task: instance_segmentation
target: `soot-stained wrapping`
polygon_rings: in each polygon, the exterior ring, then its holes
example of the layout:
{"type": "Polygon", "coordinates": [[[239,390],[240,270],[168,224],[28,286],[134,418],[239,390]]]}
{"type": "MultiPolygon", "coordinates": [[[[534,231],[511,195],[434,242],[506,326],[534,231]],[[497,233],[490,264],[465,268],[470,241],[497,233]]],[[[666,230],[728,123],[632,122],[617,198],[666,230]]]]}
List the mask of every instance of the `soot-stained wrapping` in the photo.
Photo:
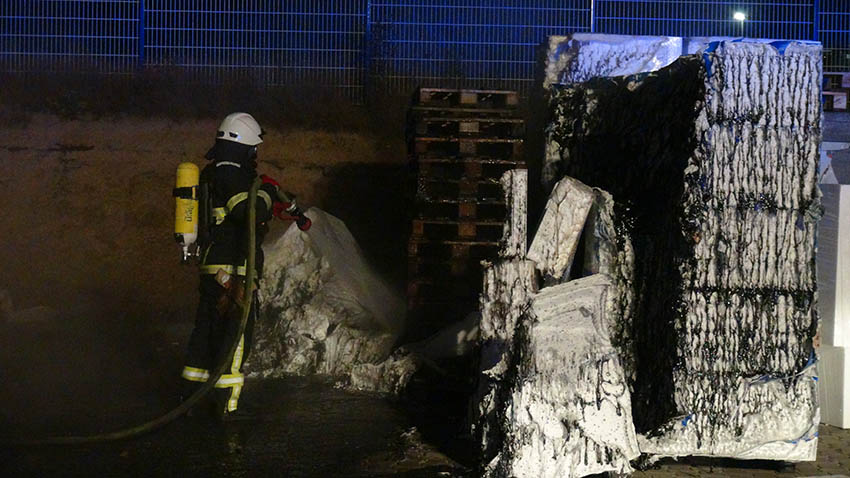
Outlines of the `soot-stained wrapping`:
{"type": "Polygon", "coordinates": [[[505,411],[505,402],[510,383],[506,373],[513,357],[514,335],[521,317],[528,305],[529,296],[537,290],[534,262],[520,258],[507,260],[492,264],[485,264],[483,291],[481,295],[481,312],[480,333],[481,355],[479,361],[480,372],[477,390],[471,402],[471,415],[470,419],[473,433],[479,441],[485,461],[492,457],[502,440],[502,418],[505,411]]]}
{"type": "Polygon", "coordinates": [[[619,352],[619,358],[629,385],[633,389],[635,378],[635,362],[632,331],[633,316],[635,308],[635,288],[634,277],[635,257],[631,241],[628,211],[616,204],[610,193],[594,187],[594,201],[586,220],[583,235],[584,248],[582,276],[590,276],[596,274],[605,274],[613,281],[614,287],[609,293],[616,313],[607,315],[611,342],[619,352]]]}
{"type": "Polygon", "coordinates": [[[503,235],[500,245],[499,257],[506,258],[525,257],[527,249],[528,174],[527,170],[509,170],[504,173],[500,180],[505,196],[508,213],[503,228],[503,235]]]}
{"type": "Polygon", "coordinates": [[[558,167],[557,177],[569,176],[606,191],[622,206],[624,234],[630,235],[634,258],[634,283],[633,321],[624,323],[630,339],[621,353],[634,371],[633,406],[636,429],[640,432],[651,430],[677,412],[673,398],[672,370],[676,359],[676,339],[675,324],[683,285],[678,273],[679,259],[687,254],[688,244],[677,221],[682,214],[683,176],[689,159],[696,147],[695,123],[705,95],[705,88],[701,81],[703,65],[699,58],[689,57],[657,72],[639,76],[597,79],[573,86],[557,86],[550,91],[552,102],[552,121],[547,130],[550,143],[557,143],[560,159],[552,164],[558,167]]]}
{"type": "MultiPolygon", "coordinates": [[[[276,377],[291,374],[303,375],[320,374],[347,380],[353,369],[362,364],[377,364],[387,359],[403,325],[404,303],[367,264],[357,243],[342,221],[316,208],[312,208],[306,213],[314,224],[308,232],[302,232],[293,224],[280,238],[264,247],[266,254],[265,276],[261,286],[262,304],[255,330],[255,347],[246,366],[253,376],[276,377]]],[[[405,377],[406,373],[398,367],[407,363],[391,360],[377,368],[367,367],[358,371],[354,386],[364,389],[383,389],[386,379],[377,372],[384,371],[392,376],[405,377]],[[369,376],[379,377],[373,387],[365,383],[369,376]]]]}
{"type": "Polygon", "coordinates": [[[618,76],[654,71],[669,65],[694,45],[682,37],[669,37],[633,36],[586,33],[575,33],[568,36],[550,36],[543,87],[548,88],[555,84],[562,84],[583,82],[595,77],[618,76]]]}
{"type": "Polygon", "coordinates": [[[818,411],[811,342],[817,328],[814,264],[816,225],[820,209],[816,180],[820,119],[819,86],[821,49],[816,44],[712,43],[704,54],[682,58],[655,73],[597,80],[551,89],[553,118],[548,131],[550,173],[556,179],[567,175],[610,192],[630,217],[626,222],[634,253],[634,310],[625,340],[618,343],[625,363],[634,358],[633,408],[642,451],[662,455],[705,455],[788,460],[814,460],[818,411]]]}
{"type": "Polygon", "coordinates": [[[609,314],[616,314],[610,279],[601,274],[542,289],[531,297],[531,307],[522,318],[515,336],[514,354],[507,376],[511,377],[505,412],[500,416],[503,438],[499,452],[486,467],[485,476],[531,478],[577,477],[606,472],[626,473],[632,471],[629,461],[639,455],[636,436],[632,422],[629,390],[616,352],[609,340],[609,314]]]}
{"type": "MultiPolygon", "coordinates": [[[[625,284],[632,284],[633,254],[628,236],[611,195],[566,177],[555,186],[527,258],[516,256],[485,266],[484,292],[481,297],[481,346],[479,387],[472,401],[471,424],[482,451],[483,474],[494,477],[547,477],[578,476],[609,471],[620,473],[631,471],[629,461],[639,454],[632,420],[629,381],[610,337],[615,334],[620,344],[630,339],[617,317],[632,309],[633,295],[625,284]],[[596,275],[571,282],[569,270],[576,256],[586,256],[583,268],[576,264],[578,271],[596,275]],[[545,282],[555,284],[537,291],[537,270],[543,271],[545,282]],[[618,274],[615,288],[606,274],[618,274]]],[[[513,208],[508,222],[515,223],[517,214],[527,214],[523,208],[513,208]]],[[[515,237],[512,227],[506,229],[506,237],[515,237]]]]}
{"type": "Polygon", "coordinates": [[[527,170],[513,170],[505,173],[501,179],[508,209],[498,261],[484,263],[483,289],[480,299],[479,343],[480,347],[478,386],[470,402],[470,423],[472,432],[480,446],[482,456],[486,462],[494,456],[501,443],[506,394],[510,385],[505,374],[511,361],[515,332],[520,318],[528,305],[529,296],[537,290],[535,263],[525,258],[527,239],[527,170]]]}

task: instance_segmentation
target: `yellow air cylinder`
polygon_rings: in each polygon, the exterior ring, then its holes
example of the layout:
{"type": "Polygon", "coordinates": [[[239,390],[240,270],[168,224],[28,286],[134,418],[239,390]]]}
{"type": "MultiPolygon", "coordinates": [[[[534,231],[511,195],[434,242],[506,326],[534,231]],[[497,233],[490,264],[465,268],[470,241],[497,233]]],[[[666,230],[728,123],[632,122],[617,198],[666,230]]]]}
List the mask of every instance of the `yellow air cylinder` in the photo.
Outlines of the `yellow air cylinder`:
{"type": "Polygon", "coordinates": [[[199,212],[198,189],[200,172],[198,166],[190,162],[183,162],[177,167],[176,184],[174,195],[176,201],[175,224],[175,238],[183,249],[183,260],[186,261],[191,254],[190,249],[194,249],[194,245],[198,237],[199,212]]]}

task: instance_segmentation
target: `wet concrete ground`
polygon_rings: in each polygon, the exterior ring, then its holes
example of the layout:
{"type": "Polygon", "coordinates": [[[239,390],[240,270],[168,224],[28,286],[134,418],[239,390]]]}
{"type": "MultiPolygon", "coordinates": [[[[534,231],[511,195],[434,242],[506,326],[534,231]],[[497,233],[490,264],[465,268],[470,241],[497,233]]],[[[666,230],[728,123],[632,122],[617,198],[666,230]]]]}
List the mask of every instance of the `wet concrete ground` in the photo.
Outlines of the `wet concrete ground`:
{"type": "MultiPolygon", "coordinates": [[[[343,392],[329,384],[303,379],[248,382],[243,403],[256,413],[251,420],[221,424],[205,418],[183,418],[152,434],[131,440],[97,445],[30,448],[4,448],[0,462],[0,476],[236,476],[335,477],[421,477],[464,476],[463,468],[427,441],[411,421],[411,412],[400,405],[376,396],[343,392]]],[[[100,417],[101,423],[126,421],[115,417],[100,417]]],[[[140,410],[126,410],[129,414],[138,415],[140,410]]]]}
{"type": "MultiPolygon", "coordinates": [[[[450,430],[459,431],[460,416],[434,417],[427,410],[372,395],[351,393],[334,388],[332,384],[303,379],[270,381],[249,381],[242,404],[256,413],[251,420],[222,424],[203,418],[182,418],[161,430],[136,439],[107,444],[65,447],[17,448],[4,446],[0,458],[0,476],[228,476],[339,477],[472,477],[472,454],[462,438],[439,432],[450,430]]],[[[638,472],[633,476],[659,478],[695,476],[702,477],[794,477],[850,475],[850,431],[822,426],[818,462],[793,464],[696,459],[662,461],[651,469],[638,472]]],[[[108,423],[131,423],[152,417],[143,405],[121,410],[97,410],[87,431],[109,431],[108,423]]]]}

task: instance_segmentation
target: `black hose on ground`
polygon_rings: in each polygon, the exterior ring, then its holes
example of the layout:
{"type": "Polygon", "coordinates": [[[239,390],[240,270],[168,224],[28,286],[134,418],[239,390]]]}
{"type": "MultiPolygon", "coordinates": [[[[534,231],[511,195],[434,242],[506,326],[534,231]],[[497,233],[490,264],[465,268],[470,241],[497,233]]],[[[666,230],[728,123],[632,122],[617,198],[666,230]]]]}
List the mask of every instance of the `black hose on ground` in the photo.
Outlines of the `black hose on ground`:
{"type": "Polygon", "coordinates": [[[207,381],[200,386],[195,392],[177,407],[164,415],[134,427],[107,433],[85,436],[68,436],[16,441],[5,444],[15,446],[70,445],[99,443],[132,438],[159,429],[184,414],[202,399],[213,388],[215,384],[228,369],[240,338],[244,332],[253,300],[256,274],[255,266],[256,256],[256,200],[260,181],[256,178],[249,191],[248,218],[249,236],[245,283],[245,288],[242,305],[243,309],[238,331],[226,355],[207,381]]]}

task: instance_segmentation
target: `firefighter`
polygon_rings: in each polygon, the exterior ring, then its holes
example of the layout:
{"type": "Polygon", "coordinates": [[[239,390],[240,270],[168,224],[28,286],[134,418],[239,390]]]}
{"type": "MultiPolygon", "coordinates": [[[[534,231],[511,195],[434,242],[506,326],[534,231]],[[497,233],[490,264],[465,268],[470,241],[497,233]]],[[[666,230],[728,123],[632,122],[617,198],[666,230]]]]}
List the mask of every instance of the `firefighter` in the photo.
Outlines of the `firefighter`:
{"type": "MultiPolygon", "coordinates": [[[[190,337],[186,359],[182,374],[184,381],[183,396],[187,397],[202,383],[207,380],[224,358],[234,340],[239,340],[230,365],[215,385],[214,392],[215,415],[224,421],[244,417],[241,411],[237,414],[239,398],[244,384],[242,366],[250,351],[253,326],[259,306],[256,291],[252,299],[252,305],[243,335],[237,338],[239,322],[239,300],[230,292],[237,290],[231,286],[244,280],[248,247],[256,247],[256,277],[262,277],[263,263],[262,240],[268,229],[266,224],[274,215],[288,219],[283,213],[297,211],[295,206],[279,200],[282,194],[276,181],[263,175],[256,202],[256,244],[248,245],[247,211],[249,190],[256,176],[258,145],[262,143],[263,131],[253,117],[246,113],[234,113],[227,116],[219,126],[215,143],[205,157],[211,161],[200,174],[201,232],[199,241],[200,251],[200,297],[194,329],[190,337]]],[[[298,226],[303,230],[309,227],[309,221],[299,211],[298,226]]]]}

